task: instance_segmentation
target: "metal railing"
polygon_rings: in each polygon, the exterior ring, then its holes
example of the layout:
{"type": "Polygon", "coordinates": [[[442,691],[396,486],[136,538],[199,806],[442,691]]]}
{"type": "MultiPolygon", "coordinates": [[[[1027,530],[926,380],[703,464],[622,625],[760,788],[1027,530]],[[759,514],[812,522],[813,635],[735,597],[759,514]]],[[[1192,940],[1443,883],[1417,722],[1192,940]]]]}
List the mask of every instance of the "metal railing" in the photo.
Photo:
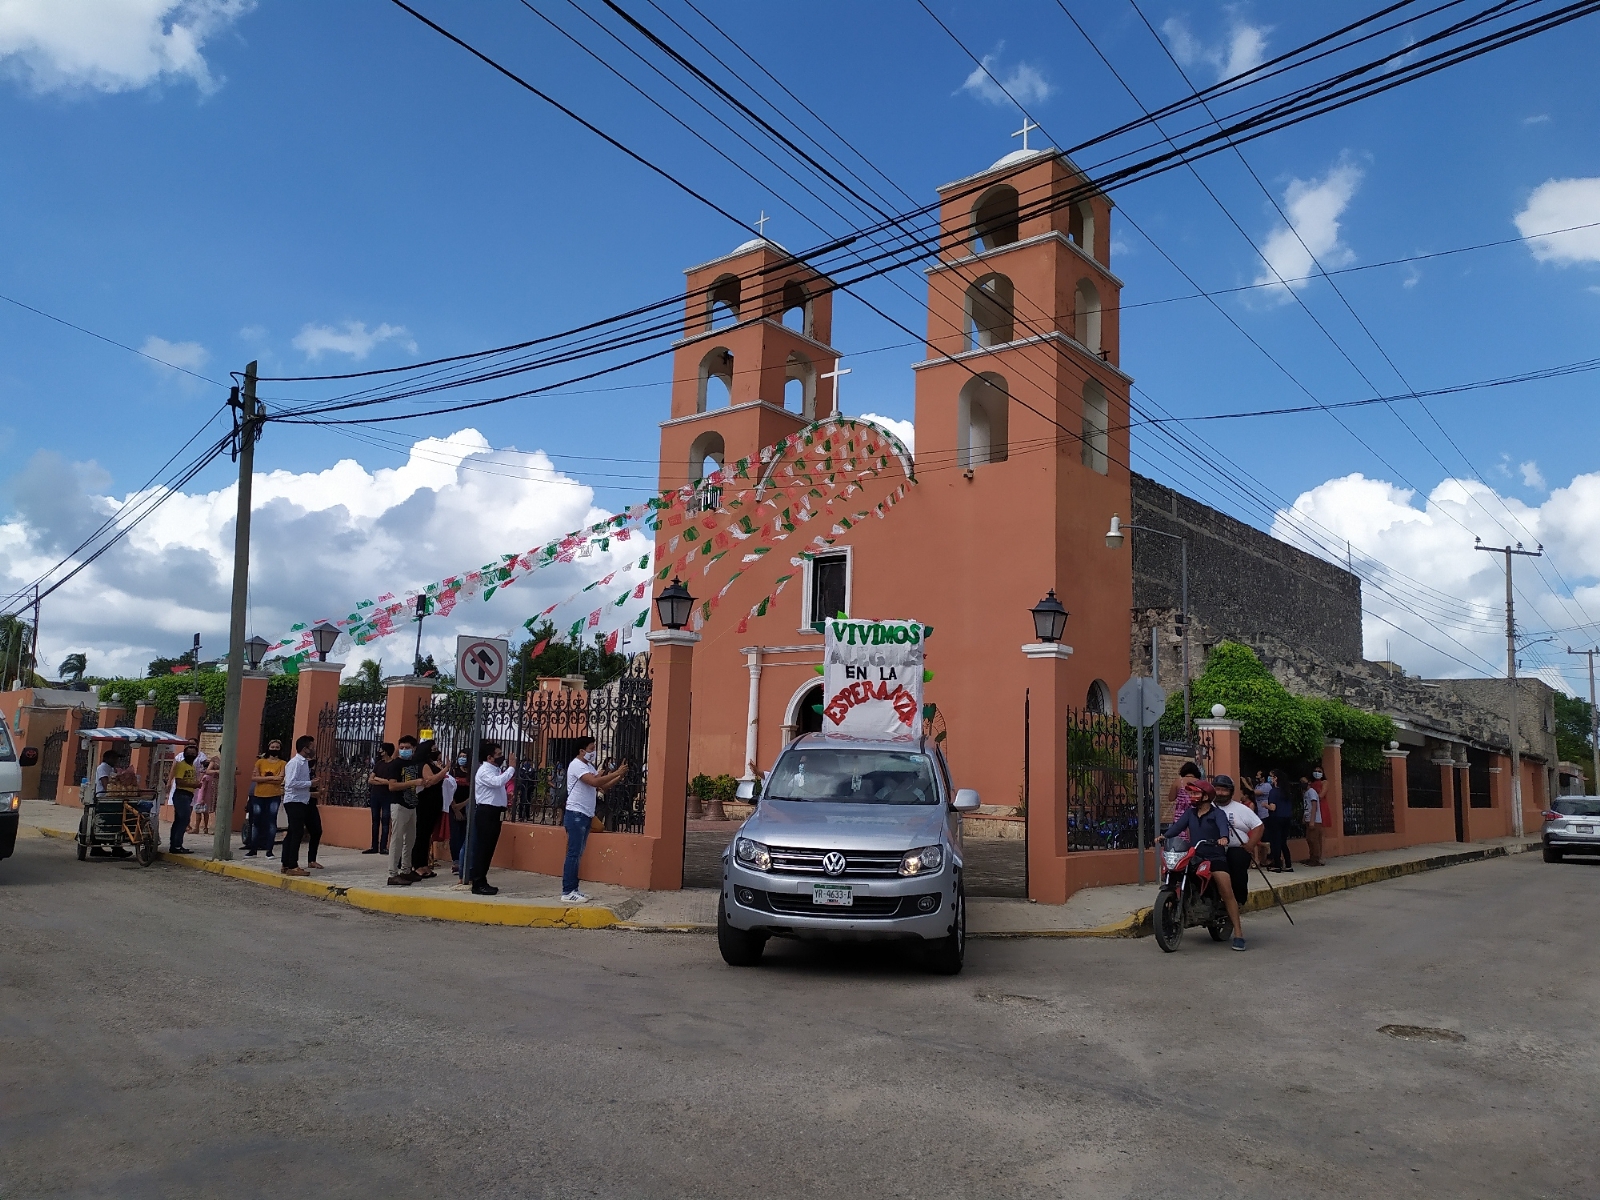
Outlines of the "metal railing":
{"type": "Polygon", "coordinates": [[[1341,786],[1344,836],[1394,832],[1393,790],[1388,768],[1374,772],[1342,771],[1341,786]]]}
{"type": "Polygon", "coordinates": [[[384,702],[358,701],[327,705],[319,715],[317,757],[314,770],[316,781],[322,785],[321,803],[331,806],[365,806],[370,796],[370,777],[385,727],[386,706],[384,702]]]}

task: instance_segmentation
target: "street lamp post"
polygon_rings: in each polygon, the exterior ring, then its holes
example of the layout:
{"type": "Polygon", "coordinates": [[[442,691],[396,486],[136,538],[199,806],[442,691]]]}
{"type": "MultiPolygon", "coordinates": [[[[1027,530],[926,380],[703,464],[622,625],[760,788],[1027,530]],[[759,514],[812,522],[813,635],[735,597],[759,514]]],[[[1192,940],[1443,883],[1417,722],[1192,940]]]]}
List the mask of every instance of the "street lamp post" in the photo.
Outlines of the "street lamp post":
{"type": "Polygon", "coordinates": [[[662,625],[668,630],[681,630],[688,622],[693,608],[694,598],[675,575],[672,581],[656,598],[656,604],[662,625]]]}
{"type": "Polygon", "coordinates": [[[1041,643],[1058,643],[1062,638],[1069,615],[1052,588],[1043,599],[1030,610],[1034,623],[1036,635],[1041,643]]]}
{"type": "Polygon", "coordinates": [[[254,671],[259,669],[266,652],[270,647],[269,643],[257,634],[246,640],[244,648],[247,662],[250,670],[254,671]]]}
{"type": "Polygon", "coordinates": [[[1189,627],[1188,574],[1187,565],[1187,537],[1155,528],[1122,523],[1118,514],[1113,514],[1105,539],[1108,549],[1119,549],[1125,540],[1125,531],[1131,530],[1154,534],[1180,542],[1180,608],[1179,627],[1182,661],[1184,729],[1186,739],[1191,735],[1191,687],[1188,631],[1189,627]]]}
{"type": "Polygon", "coordinates": [[[311,630],[312,640],[320,661],[326,662],[328,654],[333,648],[340,635],[338,628],[327,622],[322,622],[311,630]]]}

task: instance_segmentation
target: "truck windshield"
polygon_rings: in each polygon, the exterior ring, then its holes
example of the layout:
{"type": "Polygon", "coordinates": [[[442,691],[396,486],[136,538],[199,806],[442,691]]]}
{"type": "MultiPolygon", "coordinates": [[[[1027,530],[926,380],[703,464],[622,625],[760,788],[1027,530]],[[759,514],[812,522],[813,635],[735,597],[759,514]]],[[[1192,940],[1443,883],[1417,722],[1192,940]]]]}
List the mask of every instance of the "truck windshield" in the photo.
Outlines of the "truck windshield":
{"type": "Polygon", "coordinates": [[[15,761],[15,753],[13,745],[4,717],[0,714],[0,762],[8,762],[15,761]]]}
{"type": "Polygon", "coordinates": [[[822,749],[787,753],[780,759],[763,794],[764,800],[917,805],[933,805],[939,802],[932,764],[925,754],[876,750],[822,749]]]}

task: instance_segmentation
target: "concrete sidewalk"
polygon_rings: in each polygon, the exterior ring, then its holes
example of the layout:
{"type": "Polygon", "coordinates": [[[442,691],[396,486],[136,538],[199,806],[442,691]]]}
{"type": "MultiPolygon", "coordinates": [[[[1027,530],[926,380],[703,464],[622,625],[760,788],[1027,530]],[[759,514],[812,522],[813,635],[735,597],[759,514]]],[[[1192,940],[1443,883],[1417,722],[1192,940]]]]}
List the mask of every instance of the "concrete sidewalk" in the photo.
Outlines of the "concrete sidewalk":
{"type": "MultiPolygon", "coordinates": [[[[496,897],[473,896],[447,872],[409,887],[387,887],[388,858],[339,847],[323,847],[318,855],[323,868],[306,877],[283,876],[277,859],[245,857],[236,837],[233,861],[212,861],[210,837],[191,835],[185,841],[196,853],[182,857],[163,853],[164,862],[377,912],[479,924],[571,928],[614,928],[671,932],[713,932],[719,891],[697,887],[676,892],[648,892],[601,884],[584,884],[592,903],[566,906],[560,900],[558,878],[514,870],[494,870],[490,881],[501,889],[496,897]]],[[[1040,905],[1024,899],[969,897],[969,934],[978,937],[1139,937],[1149,933],[1154,880],[1147,885],[1118,885],[1080,890],[1064,906],[1040,905]]],[[[1538,848],[1538,837],[1470,843],[1443,843],[1341,857],[1316,868],[1300,866],[1291,873],[1267,875],[1282,901],[1290,903],[1387,879],[1538,848]]],[[[22,823],[46,836],[73,838],[80,811],[40,801],[23,801],[22,823]]],[[[1257,873],[1244,911],[1255,912],[1276,904],[1257,873]]]]}

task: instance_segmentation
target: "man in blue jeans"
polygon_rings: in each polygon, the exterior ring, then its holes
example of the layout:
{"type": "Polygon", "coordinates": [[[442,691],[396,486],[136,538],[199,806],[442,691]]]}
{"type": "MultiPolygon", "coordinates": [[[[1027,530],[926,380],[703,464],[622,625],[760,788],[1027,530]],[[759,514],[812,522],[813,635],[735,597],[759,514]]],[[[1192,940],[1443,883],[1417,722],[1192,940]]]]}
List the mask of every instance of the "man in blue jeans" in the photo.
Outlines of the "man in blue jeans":
{"type": "Polygon", "coordinates": [[[590,898],[579,890],[579,865],[595,813],[597,793],[611,786],[627,774],[628,764],[625,760],[609,773],[595,773],[596,743],[592,736],[579,740],[576,757],[570,763],[567,773],[567,795],[563,822],[567,837],[567,851],[564,863],[561,900],[568,903],[586,903],[590,898]]]}

